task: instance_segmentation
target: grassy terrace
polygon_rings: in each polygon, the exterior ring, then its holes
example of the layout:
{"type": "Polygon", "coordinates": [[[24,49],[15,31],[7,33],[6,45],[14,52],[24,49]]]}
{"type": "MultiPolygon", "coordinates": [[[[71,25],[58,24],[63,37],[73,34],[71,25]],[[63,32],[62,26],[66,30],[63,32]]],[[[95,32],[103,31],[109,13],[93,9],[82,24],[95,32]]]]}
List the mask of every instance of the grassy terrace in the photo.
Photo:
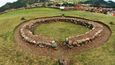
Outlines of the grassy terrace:
{"type": "Polygon", "coordinates": [[[52,22],[54,23],[43,24],[37,27],[34,32],[36,33],[34,34],[40,34],[53,37],[56,41],[64,41],[65,39],[66,38],[70,36],[76,35],[83,34],[88,31],[89,31],[89,29],[79,25],[71,24],[73,23],[61,22],[52,22]]]}
{"type": "MultiPolygon", "coordinates": [[[[23,17],[24,17],[28,20],[29,19],[38,18],[36,17],[52,16],[56,16],[60,15],[61,11],[56,9],[44,8],[35,8],[33,9],[19,10],[13,11],[9,11],[9,12],[4,14],[0,14],[0,65],[47,65],[45,64],[50,65],[59,65],[55,63],[54,60],[49,59],[51,58],[43,57],[35,57],[30,55],[24,54],[15,50],[13,39],[13,31],[18,24],[24,21],[19,20],[23,17]]],[[[112,22],[115,23],[115,17],[102,14],[98,13],[93,13],[81,11],[65,11],[64,13],[65,15],[76,16],[82,17],[94,20],[98,20],[103,22],[108,25],[109,25],[112,30],[112,35],[109,40],[108,42],[107,42],[103,45],[97,48],[91,49],[85,52],[83,52],[77,55],[72,58],[74,64],[71,65],[115,65],[115,34],[115,25],[111,25],[108,23],[112,22]]]]}

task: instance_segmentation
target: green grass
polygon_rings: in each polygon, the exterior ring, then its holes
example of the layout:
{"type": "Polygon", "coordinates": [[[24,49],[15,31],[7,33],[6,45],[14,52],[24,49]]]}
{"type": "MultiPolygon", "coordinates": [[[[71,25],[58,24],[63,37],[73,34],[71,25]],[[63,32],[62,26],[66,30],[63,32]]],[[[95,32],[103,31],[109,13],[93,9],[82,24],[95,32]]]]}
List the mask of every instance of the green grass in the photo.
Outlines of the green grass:
{"type": "MultiPolygon", "coordinates": [[[[28,20],[29,19],[31,19],[39,17],[52,16],[56,16],[60,15],[61,11],[56,9],[44,8],[36,8],[32,9],[21,10],[11,11],[7,12],[9,13],[1,14],[0,17],[0,65],[56,65],[55,60],[53,60],[47,57],[35,57],[30,54],[25,54],[15,50],[13,39],[13,31],[18,24],[24,21],[19,20],[23,17],[24,17],[28,20]]],[[[74,56],[72,59],[73,61],[73,65],[115,65],[115,25],[110,25],[109,22],[111,22],[115,23],[115,17],[107,15],[97,13],[93,13],[81,11],[63,11],[63,12],[65,15],[76,16],[82,17],[94,20],[97,20],[101,21],[109,26],[111,26],[110,27],[112,31],[112,35],[109,40],[109,41],[97,48],[91,49],[87,51],[86,51],[74,56]]]]}
{"type": "Polygon", "coordinates": [[[79,25],[71,24],[73,23],[61,22],[52,22],[54,23],[42,24],[35,29],[34,33],[36,34],[40,34],[53,37],[55,39],[53,40],[60,41],[64,41],[65,39],[66,38],[70,36],[73,36],[85,33],[85,32],[89,31],[89,29],[85,27],[79,25]]]}

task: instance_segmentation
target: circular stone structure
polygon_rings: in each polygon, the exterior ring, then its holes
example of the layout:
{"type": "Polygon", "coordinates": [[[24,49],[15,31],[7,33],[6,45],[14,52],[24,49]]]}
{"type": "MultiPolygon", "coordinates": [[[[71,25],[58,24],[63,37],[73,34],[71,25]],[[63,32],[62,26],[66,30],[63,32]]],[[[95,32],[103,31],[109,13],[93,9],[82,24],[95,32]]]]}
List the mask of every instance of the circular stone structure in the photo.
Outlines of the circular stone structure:
{"type": "Polygon", "coordinates": [[[82,18],[78,17],[66,16],[56,16],[52,17],[46,17],[38,18],[31,20],[26,21],[22,23],[18,26],[16,28],[14,34],[14,39],[17,44],[18,48],[23,50],[25,51],[29,51],[31,53],[38,54],[36,55],[43,56],[48,56],[58,58],[63,56],[64,57],[68,57],[78,53],[82,51],[88,50],[88,49],[96,47],[100,45],[108,40],[111,34],[111,31],[109,27],[105,24],[98,21],[95,21],[82,18]],[[78,25],[80,25],[86,27],[90,29],[90,31],[89,31],[84,34],[79,35],[75,36],[70,36],[65,39],[65,41],[61,42],[56,41],[51,37],[46,36],[38,34],[37,35],[33,33],[33,31],[35,27],[40,25],[40,24],[44,23],[59,22],[59,21],[61,22],[65,22],[72,23],[78,25]],[[58,43],[62,43],[63,44],[58,44],[58,43]]]}

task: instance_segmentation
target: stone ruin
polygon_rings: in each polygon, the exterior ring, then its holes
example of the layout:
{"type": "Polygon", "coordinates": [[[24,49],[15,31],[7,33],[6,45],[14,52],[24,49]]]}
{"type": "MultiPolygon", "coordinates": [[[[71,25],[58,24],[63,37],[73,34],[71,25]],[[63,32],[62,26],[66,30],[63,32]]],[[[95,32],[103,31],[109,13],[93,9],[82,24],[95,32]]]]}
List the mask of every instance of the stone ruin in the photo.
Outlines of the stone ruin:
{"type": "Polygon", "coordinates": [[[89,31],[84,34],[79,35],[75,36],[70,36],[67,38],[65,40],[63,45],[69,47],[69,48],[78,47],[93,41],[94,40],[99,36],[100,36],[100,32],[101,34],[103,30],[103,26],[99,24],[96,24],[96,23],[89,20],[87,20],[75,17],[67,16],[57,16],[53,17],[46,17],[33,20],[29,21],[29,23],[24,25],[20,28],[20,34],[24,41],[31,43],[29,44],[34,44],[39,46],[40,47],[44,47],[57,48],[58,46],[57,42],[53,39],[51,37],[45,36],[39,34],[35,35],[33,33],[33,29],[37,26],[38,26],[43,23],[48,23],[61,21],[59,22],[67,22],[72,23],[78,25],[80,25],[86,27],[90,29],[90,31],[89,31]]]}

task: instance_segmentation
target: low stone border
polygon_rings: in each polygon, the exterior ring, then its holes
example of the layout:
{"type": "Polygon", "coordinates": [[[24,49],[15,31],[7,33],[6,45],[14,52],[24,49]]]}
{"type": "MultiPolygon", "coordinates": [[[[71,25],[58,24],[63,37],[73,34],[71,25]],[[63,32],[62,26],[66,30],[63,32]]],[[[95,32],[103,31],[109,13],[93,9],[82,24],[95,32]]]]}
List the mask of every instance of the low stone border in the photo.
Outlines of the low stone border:
{"type": "Polygon", "coordinates": [[[84,18],[84,20],[79,18],[68,16],[57,16],[53,17],[46,17],[33,20],[30,20],[28,24],[23,25],[20,29],[20,32],[21,36],[23,39],[24,40],[27,42],[37,45],[40,47],[47,47],[56,48],[58,46],[57,42],[50,37],[45,36],[41,35],[35,35],[33,34],[32,29],[38,25],[42,24],[43,23],[48,23],[60,21],[65,22],[73,23],[77,25],[81,25],[86,27],[90,29],[90,31],[89,31],[84,34],[76,36],[71,36],[65,39],[65,41],[64,45],[69,47],[70,48],[81,46],[88,43],[88,42],[92,42],[94,40],[99,36],[100,36],[100,35],[103,30],[103,26],[99,24],[97,24],[94,22],[89,20],[85,20],[84,18]]]}

